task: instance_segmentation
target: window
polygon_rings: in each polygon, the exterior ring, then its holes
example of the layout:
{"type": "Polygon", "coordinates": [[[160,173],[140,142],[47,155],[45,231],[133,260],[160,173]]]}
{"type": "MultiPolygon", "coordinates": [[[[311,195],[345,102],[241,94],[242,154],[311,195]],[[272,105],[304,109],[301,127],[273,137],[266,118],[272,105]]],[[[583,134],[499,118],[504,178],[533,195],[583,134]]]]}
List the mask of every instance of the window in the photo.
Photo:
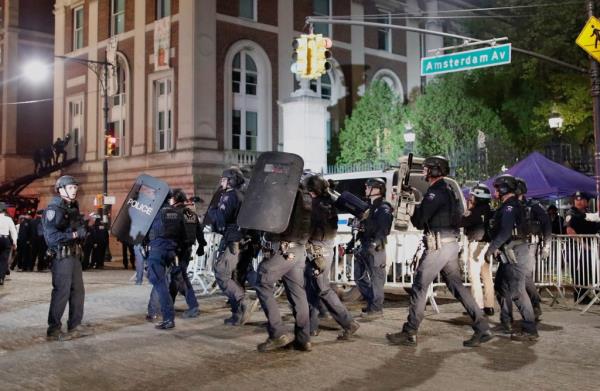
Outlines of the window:
{"type": "Polygon", "coordinates": [[[79,145],[80,147],[80,138],[83,133],[83,126],[84,122],[83,111],[83,98],[74,98],[68,101],[68,123],[67,134],[70,134],[74,151],[75,157],[80,157],[79,145]]]}
{"type": "Polygon", "coordinates": [[[329,74],[323,74],[320,79],[316,80],[310,80],[310,89],[320,95],[322,99],[330,100],[332,92],[332,83],[329,74]]]}
{"type": "MultiPolygon", "coordinates": [[[[316,16],[331,16],[331,4],[330,0],[313,0],[313,14],[316,16]]],[[[329,37],[331,36],[330,31],[330,25],[326,24],[322,24],[316,23],[314,26],[314,34],[321,34],[329,37]]]]}
{"type": "MultiPolygon", "coordinates": [[[[378,45],[377,49],[392,52],[391,29],[387,28],[378,28],[377,31],[378,45]]],[[[387,24],[392,24],[391,14],[388,12],[381,12],[386,15],[378,19],[378,23],[387,24]]]]}
{"type": "Polygon", "coordinates": [[[171,0],[157,0],[156,3],[156,18],[157,20],[171,15],[171,0]]]}
{"type": "Polygon", "coordinates": [[[83,5],[73,9],[73,50],[79,49],[83,47],[83,36],[84,32],[83,28],[84,18],[84,13],[83,5]]]}
{"type": "Polygon", "coordinates": [[[155,121],[156,151],[168,151],[172,149],[173,141],[172,107],[173,105],[172,78],[164,78],[155,81],[154,83],[156,104],[155,105],[155,121]]]}
{"type": "Polygon", "coordinates": [[[239,16],[242,18],[249,19],[255,21],[257,20],[256,9],[256,1],[258,0],[239,0],[239,16]]]}
{"type": "Polygon", "coordinates": [[[235,54],[232,63],[232,92],[234,95],[234,107],[232,111],[231,124],[231,145],[233,150],[257,150],[258,144],[259,123],[258,116],[258,104],[257,94],[259,78],[258,77],[258,69],[255,61],[247,50],[242,50],[235,54]]]}
{"type": "Polygon", "coordinates": [[[372,81],[380,81],[385,83],[392,91],[396,95],[400,102],[404,102],[404,93],[401,80],[399,78],[393,71],[384,68],[376,72],[373,76],[372,81]]]}
{"type": "Polygon", "coordinates": [[[113,36],[124,32],[125,26],[125,0],[111,0],[111,36],[113,36]]]}
{"type": "Polygon", "coordinates": [[[117,139],[117,145],[115,149],[115,156],[123,156],[125,152],[128,106],[127,105],[128,100],[127,96],[128,92],[129,74],[129,69],[126,61],[122,54],[117,51],[117,63],[114,76],[116,80],[114,94],[109,97],[110,106],[109,111],[109,124],[114,130],[114,135],[117,139]]]}

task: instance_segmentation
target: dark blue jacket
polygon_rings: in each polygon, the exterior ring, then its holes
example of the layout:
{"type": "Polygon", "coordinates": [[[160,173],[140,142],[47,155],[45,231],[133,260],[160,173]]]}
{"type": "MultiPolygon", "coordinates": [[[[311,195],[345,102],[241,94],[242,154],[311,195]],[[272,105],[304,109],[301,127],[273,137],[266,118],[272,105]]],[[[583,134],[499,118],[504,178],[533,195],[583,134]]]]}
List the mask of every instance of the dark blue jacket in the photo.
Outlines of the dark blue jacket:
{"type": "Polygon", "coordinates": [[[242,202],[241,193],[233,189],[229,189],[222,193],[216,207],[210,207],[207,212],[209,218],[212,223],[212,227],[213,231],[222,234],[227,241],[238,241],[242,239],[242,234],[236,223],[239,210],[242,202]]]}
{"type": "Polygon", "coordinates": [[[60,196],[54,196],[44,212],[42,221],[44,232],[44,236],[48,247],[55,250],[61,245],[69,245],[73,244],[78,240],[73,238],[73,232],[76,232],[78,228],[83,227],[83,223],[80,218],[78,206],[77,202],[73,202],[68,205],[60,196]]]}

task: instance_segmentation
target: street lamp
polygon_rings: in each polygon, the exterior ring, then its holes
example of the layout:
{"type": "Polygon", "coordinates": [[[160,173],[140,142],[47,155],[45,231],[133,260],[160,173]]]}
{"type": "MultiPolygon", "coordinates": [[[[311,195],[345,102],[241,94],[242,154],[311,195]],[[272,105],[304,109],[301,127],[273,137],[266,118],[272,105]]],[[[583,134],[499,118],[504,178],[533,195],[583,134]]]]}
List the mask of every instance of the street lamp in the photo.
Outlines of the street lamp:
{"type": "MultiPolygon", "coordinates": [[[[103,195],[105,198],[108,194],[108,158],[106,148],[107,140],[110,134],[109,129],[108,113],[109,109],[108,92],[108,77],[109,67],[114,67],[115,65],[107,61],[101,61],[89,60],[81,58],[56,55],[53,57],[58,58],[68,62],[82,64],[92,71],[97,76],[103,95],[104,141],[104,148],[105,146],[103,165],[103,195]]],[[[31,61],[24,66],[24,76],[35,82],[39,82],[47,76],[49,66],[37,61],[31,61]]],[[[104,223],[108,222],[107,204],[103,203],[102,214],[102,219],[104,223]]]]}
{"type": "Polygon", "coordinates": [[[564,120],[558,113],[554,112],[553,112],[550,117],[548,121],[549,125],[550,128],[554,129],[558,129],[562,127],[564,120]]]}
{"type": "Polygon", "coordinates": [[[416,138],[416,134],[414,133],[412,125],[409,120],[405,125],[405,131],[403,135],[403,136],[405,143],[405,153],[407,154],[412,153],[414,142],[416,138]]]}

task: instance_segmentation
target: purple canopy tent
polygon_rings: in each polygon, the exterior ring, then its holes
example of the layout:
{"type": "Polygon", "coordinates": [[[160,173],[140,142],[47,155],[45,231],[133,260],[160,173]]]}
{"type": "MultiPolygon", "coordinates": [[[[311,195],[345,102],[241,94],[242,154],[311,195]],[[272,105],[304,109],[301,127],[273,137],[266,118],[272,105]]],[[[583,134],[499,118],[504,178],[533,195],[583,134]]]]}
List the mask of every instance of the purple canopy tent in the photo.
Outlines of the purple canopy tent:
{"type": "MultiPolygon", "coordinates": [[[[528,189],[527,198],[548,199],[556,199],[570,196],[577,190],[583,191],[596,195],[594,179],[576,171],[566,167],[547,158],[539,152],[534,152],[507,170],[502,174],[510,174],[516,177],[522,178],[526,181],[528,189]]],[[[493,190],[493,182],[496,176],[483,182],[493,190]]]]}

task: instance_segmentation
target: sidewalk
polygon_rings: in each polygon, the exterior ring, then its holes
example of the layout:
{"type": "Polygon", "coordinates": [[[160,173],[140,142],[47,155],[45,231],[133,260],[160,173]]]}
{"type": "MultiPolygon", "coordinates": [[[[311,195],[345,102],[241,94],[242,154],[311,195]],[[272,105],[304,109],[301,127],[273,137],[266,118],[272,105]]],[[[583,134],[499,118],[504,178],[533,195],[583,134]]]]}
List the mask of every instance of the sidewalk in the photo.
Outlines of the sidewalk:
{"type": "MultiPolygon", "coordinates": [[[[186,390],[417,390],[600,390],[600,306],[595,306],[583,316],[563,302],[553,307],[544,306],[544,319],[540,326],[540,340],[534,344],[516,343],[501,335],[479,348],[465,349],[461,343],[471,335],[468,319],[462,315],[462,307],[453,300],[439,298],[440,315],[429,311],[421,329],[418,348],[408,348],[387,345],[385,333],[399,330],[407,314],[407,296],[398,296],[386,301],[385,318],[362,324],[354,340],[342,342],[336,340],[337,331],[328,326],[313,341],[313,352],[286,351],[262,354],[256,352],[256,345],[267,337],[263,312],[254,313],[250,323],[240,328],[225,327],[222,320],[228,316],[224,296],[200,298],[200,318],[186,320],[180,317],[185,305],[183,298],[178,297],[176,328],[170,331],[157,331],[144,318],[150,285],[135,286],[131,280],[132,270],[85,271],[86,303],[84,323],[92,325],[93,336],[65,342],[46,342],[45,337],[46,321],[51,285],[51,273],[12,273],[5,286],[0,288],[0,389],[11,390],[186,390]]],[[[288,305],[283,301],[280,307],[291,330],[293,326],[288,305]]],[[[354,314],[360,311],[360,302],[350,306],[354,314]]],[[[499,323],[496,315],[491,322],[499,323]]]]}

